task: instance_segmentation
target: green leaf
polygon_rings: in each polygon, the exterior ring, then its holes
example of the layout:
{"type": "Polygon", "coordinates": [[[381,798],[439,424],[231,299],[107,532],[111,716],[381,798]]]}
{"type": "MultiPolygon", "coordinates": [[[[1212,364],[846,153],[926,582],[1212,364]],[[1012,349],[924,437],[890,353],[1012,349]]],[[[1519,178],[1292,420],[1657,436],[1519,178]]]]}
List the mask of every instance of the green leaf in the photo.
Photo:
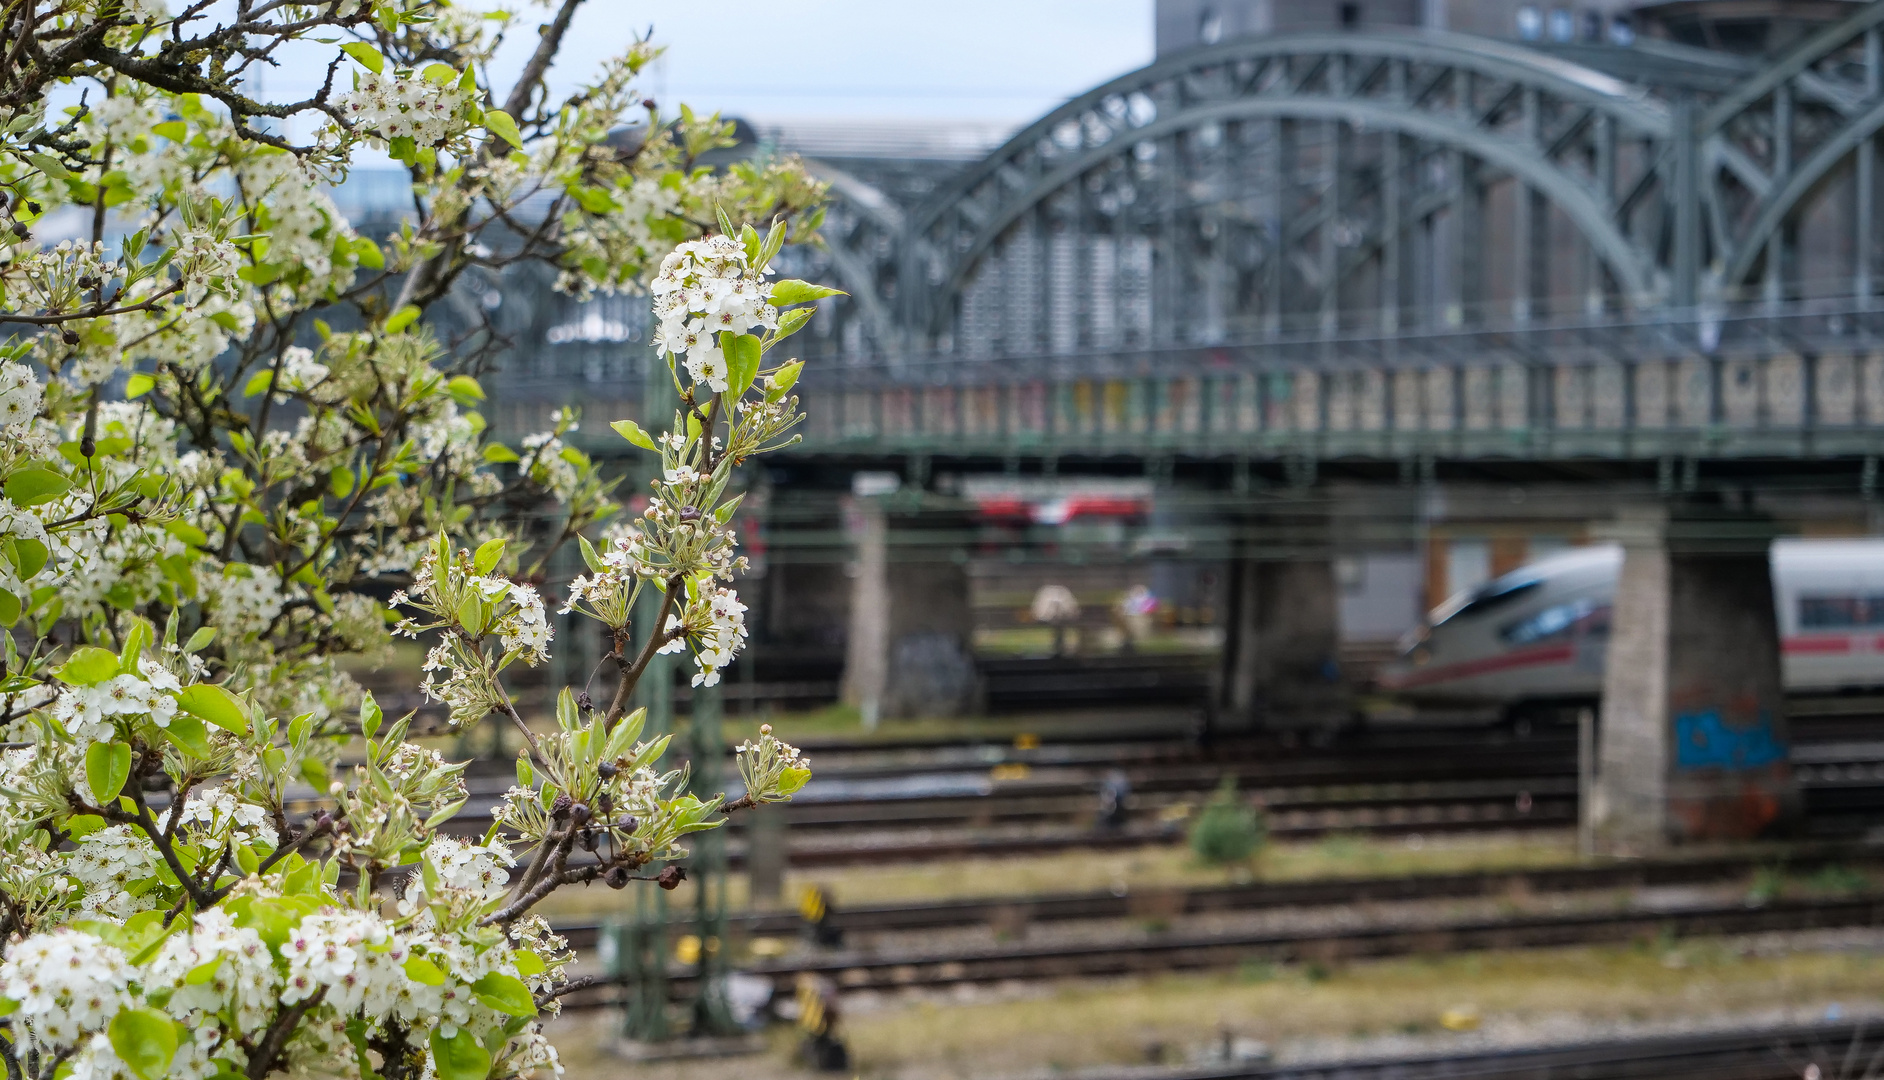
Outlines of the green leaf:
{"type": "Polygon", "coordinates": [[[250,726],[246,711],[236,696],[220,685],[200,683],[184,688],[178,695],[178,704],[183,711],[239,736],[247,736],[250,726]]]}
{"type": "Polygon", "coordinates": [[[614,430],[633,445],[649,451],[657,451],[657,446],[653,438],[633,420],[621,420],[610,424],[614,430]]]}
{"type": "Polygon", "coordinates": [[[844,291],[795,279],[783,279],[773,284],[770,293],[771,302],[776,306],[783,306],[811,301],[835,295],[848,295],[844,291]]]}
{"type": "Polygon", "coordinates": [[[751,224],[747,223],[741,227],[740,239],[750,265],[756,268],[759,264],[759,258],[763,245],[763,241],[751,224]]]}
{"type": "Polygon", "coordinates": [[[383,720],[383,711],[370,690],[364,692],[360,709],[360,721],[363,734],[369,739],[375,736],[383,720]]]}
{"type": "Polygon", "coordinates": [[[534,786],[534,772],[526,751],[520,751],[516,761],[516,775],[519,787],[530,788],[534,786]]]}
{"type": "Polygon", "coordinates": [[[753,270],[763,270],[782,247],[786,237],[787,228],[784,219],[780,217],[775,219],[765,238],[757,259],[753,264],[753,270]]]}
{"type": "Polygon", "coordinates": [[[788,767],[781,770],[778,788],[779,794],[789,796],[802,789],[811,777],[812,773],[810,769],[799,767],[788,767]]]}
{"type": "Polygon", "coordinates": [[[201,720],[187,713],[180,713],[172,717],[168,726],[163,729],[166,736],[171,742],[195,757],[206,758],[211,755],[212,749],[208,740],[207,730],[201,720]]]}
{"type": "Polygon", "coordinates": [[[71,174],[56,157],[42,153],[29,153],[24,156],[36,167],[50,178],[57,180],[69,179],[71,174]]]}
{"type": "Polygon", "coordinates": [[[421,76],[425,81],[441,86],[448,86],[457,79],[459,73],[449,65],[441,62],[435,62],[422,69],[421,76]]]}
{"type": "Polygon", "coordinates": [[[331,782],[331,775],[325,763],[314,757],[302,758],[300,769],[302,778],[317,792],[327,792],[331,782]]]}
{"type": "Polygon", "coordinates": [[[429,1041],[433,1056],[438,1080],[485,1080],[491,1069],[491,1057],[470,1031],[461,1028],[449,1039],[443,1037],[441,1028],[433,1028],[429,1041]]]}
{"type": "Polygon", "coordinates": [[[513,118],[505,110],[485,110],[483,117],[483,124],[486,130],[517,148],[521,148],[522,142],[520,132],[513,118]]]}
{"type": "Polygon", "coordinates": [[[225,957],[220,954],[210,960],[200,964],[190,970],[186,975],[184,981],[185,985],[201,985],[210,981],[222,965],[225,957]]]}
{"type": "Polygon", "coordinates": [[[592,573],[601,573],[603,568],[599,555],[589,540],[585,537],[578,535],[578,542],[580,551],[586,565],[592,573]]]}
{"type": "Polygon", "coordinates": [[[274,378],[274,373],[272,369],[263,369],[253,374],[246,382],[243,391],[244,397],[252,397],[270,388],[274,378]]]}
{"type": "Polygon", "coordinates": [[[41,571],[49,559],[49,552],[45,544],[38,540],[26,537],[16,537],[12,540],[16,555],[15,564],[19,576],[22,581],[29,580],[41,571]]]}
{"type": "Polygon", "coordinates": [[[135,672],[144,649],[155,640],[154,628],[145,619],[134,618],[125,636],[123,645],[118,655],[119,670],[126,672],[135,672]]]}
{"type": "Polygon", "coordinates": [[[451,378],[447,384],[447,390],[457,404],[463,407],[472,407],[477,403],[485,400],[486,396],[477,380],[469,375],[459,375],[451,378]]]}
{"type": "Polygon", "coordinates": [[[141,1080],[162,1080],[167,1074],[178,1045],[179,1033],[177,1025],[168,1016],[148,1008],[137,1007],[121,1009],[108,1025],[108,1037],[114,1052],[141,1080]]]}
{"type": "Polygon", "coordinates": [[[43,504],[57,498],[70,489],[71,483],[68,479],[53,471],[42,467],[28,467],[14,473],[5,480],[4,488],[5,496],[17,505],[32,506],[43,504]]]}
{"type": "Polygon", "coordinates": [[[188,640],[185,646],[185,652],[193,654],[207,647],[215,638],[217,631],[215,627],[205,626],[197,629],[188,640]]]}
{"type": "Polygon", "coordinates": [[[19,1002],[13,999],[9,998],[0,997],[0,1018],[11,1014],[19,1009],[19,1002]]]}
{"type": "Polygon", "coordinates": [[[342,51],[375,74],[381,74],[384,69],[384,58],[380,52],[370,44],[356,41],[343,44],[342,51]]]}
{"type": "Polygon", "coordinates": [[[483,1004],[499,1012],[512,1016],[534,1016],[537,1011],[533,996],[526,985],[520,979],[498,972],[491,972],[472,984],[472,992],[483,1004]]]}
{"type": "Polygon", "coordinates": [[[417,306],[408,304],[400,308],[389,317],[385,325],[385,332],[389,334],[397,334],[402,332],[419,318],[421,311],[417,306]]]}
{"type": "Polygon", "coordinates": [[[579,186],[568,189],[571,196],[586,210],[593,214],[603,215],[618,209],[618,205],[604,189],[594,187],[579,186]]]}
{"type": "Polygon", "coordinates": [[[517,453],[501,443],[488,443],[484,448],[482,455],[484,462],[492,464],[520,462],[520,457],[517,453]]]}
{"type": "Polygon", "coordinates": [[[100,806],[118,796],[129,776],[132,757],[131,747],[127,743],[117,742],[109,743],[95,742],[86,749],[84,765],[87,783],[100,806]]]}
{"type": "Polygon", "coordinates": [[[503,558],[506,548],[506,541],[500,537],[488,541],[479,546],[474,555],[474,565],[477,575],[488,575],[503,558]]]}
{"type": "Polygon", "coordinates": [[[412,955],[405,961],[404,970],[408,978],[423,985],[432,986],[442,985],[446,978],[445,972],[427,958],[417,955],[412,955]]]}
{"type": "Polygon", "coordinates": [[[728,392],[732,398],[738,398],[750,388],[758,372],[762,351],[760,340],[749,333],[730,337],[730,346],[724,353],[728,367],[728,392]]]}
{"type": "Polygon", "coordinates": [[[168,523],[165,527],[168,533],[187,544],[199,548],[208,546],[208,535],[200,528],[180,520],[168,523]]]}
{"type": "Polygon", "coordinates": [[[775,402],[783,398],[795,384],[803,370],[803,361],[794,360],[782,366],[768,378],[767,388],[765,396],[768,402],[775,402]]]}
{"type": "Polygon", "coordinates": [[[337,498],[346,498],[353,490],[356,483],[356,477],[352,469],[346,466],[337,466],[330,472],[328,488],[331,494],[337,498]]]}
{"type": "Polygon", "coordinates": [[[360,265],[372,269],[383,269],[385,265],[385,257],[378,245],[371,238],[359,237],[354,240],[352,247],[353,254],[360,265]]]}
{"type": "Polygon", "coordinates": [[[23,611],[23,605],[21,599],[10,592],[0,591],[0,626],[11,627],[17,623],[23,611]]]}
{"type": "Polygon", "coordinates": [[[543,973],[547,969],[545,963],[538,954],[529,950],[518,950],[512,954],[515,965],[520,974],[526,976],[531,976],[543,973]]]}
{"type": "Polygon", "coordinates": [[[489,610],[489,605],[477,595],[465,596],[456,612],[456,621],[466,632],[476,636],[488,631],[487,625],[489,610]]]}
{"type": "Polygon", "coordinates": [[[126,387],[126,399],[135,399],[142,396],[155,388],[156,382],[154,376],[142,372],[131,374],[127,380],[126,387]]]}
{"type": "Polygon", "coordinates": [[[262,262],[251,266],[245,266],[238,269],[236,275],[241,280],[260,286],[271,284],[280,278],[290,267],[285,263],[262,262]]]}
{"type": "Polygon", "coordinates": [[[785,311],[779,316],[778,325],[771,339],[772,344],[791,336],[800,330],[815,314],[816,309],[812,307],[797,307],[785,311]]]}
{"type": "Polygon", "coordinates": [[[83,646],[76,650],[68,660],[53,672],[60,680],[75,686],[89,686],[104,682],[116,676],[119,672],[118,656],[107,650],[93,646],[83,646]]]}
{"type": "Polygon", "coordinates": [[[187,126],[182,120],[174,120],[157,124],[151,129],[154,134],[174,142],[182,143],[187,137],[187,126]]]}

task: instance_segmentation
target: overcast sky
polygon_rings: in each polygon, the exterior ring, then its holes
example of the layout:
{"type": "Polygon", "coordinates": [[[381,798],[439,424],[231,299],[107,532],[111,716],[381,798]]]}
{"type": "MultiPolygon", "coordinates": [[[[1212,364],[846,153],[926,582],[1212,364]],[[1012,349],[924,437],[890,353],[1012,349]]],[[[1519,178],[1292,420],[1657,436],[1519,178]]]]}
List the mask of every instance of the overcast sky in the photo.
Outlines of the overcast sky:
{"type": "MultiPolygon", "coordinates": [[[[798,118],[922,118],[1025,122],[1099,82],[1150,62],[1152,54],[1152,0],[675,0],[591,0],[578,18],[555,75],[557,89],[567,89],[651,24],[655,40],[668,49],[646,86],[669,114],[677,102],[766,122],[798,118]]],[[[507,69],[514,71],[535,34],[518,34],[507,69]]]]}

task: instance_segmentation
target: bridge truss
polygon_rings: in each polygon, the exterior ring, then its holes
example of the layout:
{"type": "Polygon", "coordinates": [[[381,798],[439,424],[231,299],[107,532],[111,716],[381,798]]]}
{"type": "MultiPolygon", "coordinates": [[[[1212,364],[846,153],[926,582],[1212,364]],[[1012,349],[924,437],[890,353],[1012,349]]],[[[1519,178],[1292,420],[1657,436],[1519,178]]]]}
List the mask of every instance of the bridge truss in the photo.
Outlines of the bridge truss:
{"type": "Polygon", "coordinates": [[[1092,450],[1187,446],[1191,452],[1446,453],[1870,453],[1868,427],[1884,421],[1884,342],[1876,309],[1876,137],[1884,116],[1883,2],[1873,2],[1723,93],[1659,86],[1668,56],[1639,66],[1621,49],[1600,70],[1515,44],[1437,33],[1323,33],[1238,40],[1164,60],[1072,99],[914,206],[899,206],[859,178],[835,172],[831,247],[810,270],[839,278],[856,299],[832,305],[833,334],[807,392],[823,398],[810,446],[1092,450]]]}

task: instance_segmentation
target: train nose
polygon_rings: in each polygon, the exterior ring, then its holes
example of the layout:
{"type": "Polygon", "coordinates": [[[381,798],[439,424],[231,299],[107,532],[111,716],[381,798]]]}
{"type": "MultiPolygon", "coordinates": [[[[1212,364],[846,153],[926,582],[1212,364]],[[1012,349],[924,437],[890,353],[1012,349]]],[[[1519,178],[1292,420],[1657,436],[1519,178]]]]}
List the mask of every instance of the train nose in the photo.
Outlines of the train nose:
{"type": "Polygon", "coordinates": [[[1378,671],[1376,678],[1377,684],[1384,690],[1397,690],[1406,688],[1417,671],[1431,662],[1431,650],[1426,641],[1426,628],[1421,627],[1402,638],[1402,653],[1398,658],[1383,665],[1378,671]]]}

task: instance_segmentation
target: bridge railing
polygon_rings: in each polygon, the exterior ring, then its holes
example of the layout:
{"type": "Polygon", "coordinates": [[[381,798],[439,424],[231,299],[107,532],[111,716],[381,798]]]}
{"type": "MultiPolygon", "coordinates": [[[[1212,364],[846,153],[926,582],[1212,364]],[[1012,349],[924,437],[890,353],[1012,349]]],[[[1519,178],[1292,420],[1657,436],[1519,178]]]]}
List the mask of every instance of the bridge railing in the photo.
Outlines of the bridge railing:
{"type": "Polygon", "coordinates": [[[979,454],[1096,454],[1440,456],[1779,456],[1873,452],[1884,439],[1884,308],[1845,303],[1777,307],[1757,313],[1640,321],[1609,320],[1326,339],[1305,339],[1031,357],[903,357],[821,366],[803,383],[808,413],[804,449],[827,452],[979,454]]]}

